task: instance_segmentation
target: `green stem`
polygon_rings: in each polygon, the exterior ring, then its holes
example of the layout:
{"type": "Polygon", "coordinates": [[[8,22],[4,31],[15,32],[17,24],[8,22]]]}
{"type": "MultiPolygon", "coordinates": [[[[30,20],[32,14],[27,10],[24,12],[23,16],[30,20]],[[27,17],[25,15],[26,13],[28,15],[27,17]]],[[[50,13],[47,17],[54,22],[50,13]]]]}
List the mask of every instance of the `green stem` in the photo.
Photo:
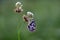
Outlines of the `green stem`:
{"type": "Polygon", "coordinates": [[[20,33],[18,29],[18,40],[20,40],[20,33]]]}
{"type": "Polygon", "coordinates": [[[17,30],[18,36],[18,40],[20,40],[20,33],[19,29],[20,21],[18,20],[17,30]]]}
{"type": "Polygon", "coordinates": [[[23,14],[22,15],[19,15],[19,18],[18,19],[17,31],[18,31],[18,40],[20,40],[20,27],[19,26],[20,26],[20,20],[22,20],[20,18],[23,14]],[[19,20],[20,19],[20,20],[19,20]]]}

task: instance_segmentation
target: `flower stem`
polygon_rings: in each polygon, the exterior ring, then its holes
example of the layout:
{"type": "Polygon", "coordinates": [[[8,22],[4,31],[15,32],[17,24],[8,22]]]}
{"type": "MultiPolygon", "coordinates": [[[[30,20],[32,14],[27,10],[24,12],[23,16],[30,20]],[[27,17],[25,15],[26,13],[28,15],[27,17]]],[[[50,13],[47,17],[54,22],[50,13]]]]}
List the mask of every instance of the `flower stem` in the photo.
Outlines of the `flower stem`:
{"type": "Polygon", "coordinates": [[[18,29],[18,40],[20,40],[20,33],[18,29]]]}
{"type": "Polygon", "coordinates": [[[18,18],[18,21],[17,30],[17,34],[18,40],[20,40],[20,29],[19,31],[20,27],[19,29],[20,22],[18,18]]]}

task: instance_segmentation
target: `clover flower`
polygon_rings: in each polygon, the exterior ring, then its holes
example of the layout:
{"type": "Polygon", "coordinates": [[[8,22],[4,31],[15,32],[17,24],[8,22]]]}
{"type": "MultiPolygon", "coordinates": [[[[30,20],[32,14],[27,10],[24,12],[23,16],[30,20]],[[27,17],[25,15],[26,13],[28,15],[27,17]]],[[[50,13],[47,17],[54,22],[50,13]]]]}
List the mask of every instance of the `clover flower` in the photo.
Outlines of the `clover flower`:
{"type": "MultiPolygon", "coordinates": [[[[33,19],[34,14],[32,12],[28,11],[27,14],[28,15],[23,15],[23,20],[28,23],[27,28],[28,26],[29,31],[35,31],[36,30],[36,26],[34,18],[33,19]]],[[[16,7],[15,11],[18,13],[22,12],[23,11],[22,6],[23,6],[21,2],[17,2],[15,5],[16,7]]]]}
{"type": "Polygon", "coordinates": [[[22,6],[23,6],[21,2],[18,2],[14,5],[16,6],[15,11],[15,12],[19,13],[23,11],[22,6]]]}
{"type": "Polygon", "coordinates": [[[33,17],[35,15],[33,13],[28,11],[27,13],[28,19],[28,27],[29,31],[35,31],[36,27],[35,21],[33,17]]]}

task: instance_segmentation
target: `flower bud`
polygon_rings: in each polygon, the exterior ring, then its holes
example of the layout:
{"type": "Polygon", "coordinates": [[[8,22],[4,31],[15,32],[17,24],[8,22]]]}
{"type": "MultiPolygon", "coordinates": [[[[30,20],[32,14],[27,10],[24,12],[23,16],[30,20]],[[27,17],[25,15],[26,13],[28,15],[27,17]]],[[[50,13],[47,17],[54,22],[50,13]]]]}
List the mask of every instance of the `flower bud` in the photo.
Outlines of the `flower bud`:
{"type": "Polygon", "coordinates": [[[23,4],[22,6],[21,2],[17,2],[15,5],[15,7],[16,5],[15,12],[20,13],[24,10],[22,8],[23,4]]]}
{"type": "Polygon", "coordinates": [[[19,6],[21,5],[21,2],[18,2],[14,5],[19,6]]]}
{"type": "Polygon", "coordinates": [[[31,12],[27,12],[27,16],[32,17],[33,17],[33,13],[31,12]]]}

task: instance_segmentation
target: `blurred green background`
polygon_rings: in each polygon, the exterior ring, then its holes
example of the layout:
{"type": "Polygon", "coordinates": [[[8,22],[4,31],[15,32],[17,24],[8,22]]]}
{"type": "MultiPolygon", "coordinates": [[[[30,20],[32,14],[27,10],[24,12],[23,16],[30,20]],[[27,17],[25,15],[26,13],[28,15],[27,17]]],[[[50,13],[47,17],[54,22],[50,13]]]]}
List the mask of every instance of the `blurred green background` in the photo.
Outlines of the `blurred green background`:
{"type": "Polygon", "coordinates": [[[0,0],[0,40],[18,40],[20,39],[21,40],[60,40],[60,0],[0,0]],[[24,12],[21,13],[26,14],[27,11],[30,11],[34,13],[36,24],[37,28],[36,26],[36,31],[34,32],[30,32],[27,28],[27,23],[24,22],[22,18],[22,15],[15,12],[14,13],[15,3],[18,1],[20,1],[23,5],[24,12]],[[18,35],[19,37],[19,39],[18,39],[18,35]]]}

